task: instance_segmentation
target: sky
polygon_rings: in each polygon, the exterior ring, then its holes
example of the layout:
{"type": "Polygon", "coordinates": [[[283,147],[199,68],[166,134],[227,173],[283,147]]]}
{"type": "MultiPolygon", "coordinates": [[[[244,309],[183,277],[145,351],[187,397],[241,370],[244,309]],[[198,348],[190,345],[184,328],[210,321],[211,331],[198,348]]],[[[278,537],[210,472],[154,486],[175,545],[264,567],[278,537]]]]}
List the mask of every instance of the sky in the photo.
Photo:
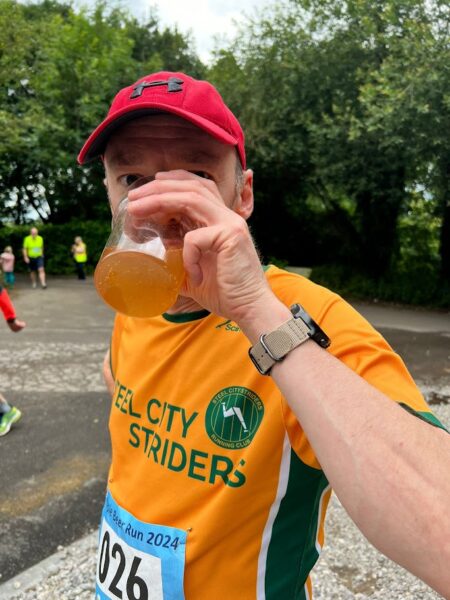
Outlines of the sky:
{"type": "MultiPolygon", "coordinates": [[[[226,36],[231,39],[236,28],[234,21],[242,21],[244,14],[251,16],[260,11],[265,6],[272,4],[274,0],[118,0],[117,4],[128,9],[137,17],[148,17],[151,7],[156,8],[160,23],[164,26],[172,26],[177,25],[178,30],[184,33],[191,32],[194,40],[197,52],[201,60],[207,63],[211,60],[211,52],[214,46],[214,36],[226,36]]],[[[75,5],[89,6],[94,4],[95,0],[76,0],[75,5]]]]}

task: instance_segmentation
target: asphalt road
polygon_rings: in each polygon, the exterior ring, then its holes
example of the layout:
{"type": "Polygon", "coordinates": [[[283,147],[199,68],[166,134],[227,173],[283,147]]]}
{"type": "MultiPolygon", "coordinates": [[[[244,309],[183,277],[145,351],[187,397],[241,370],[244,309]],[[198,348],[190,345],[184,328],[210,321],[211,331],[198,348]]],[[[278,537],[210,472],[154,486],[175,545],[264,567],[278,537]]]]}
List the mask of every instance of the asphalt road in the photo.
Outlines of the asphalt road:
{"type": "MultiPolygon", "coordinates": [[[[2,533],[0,548],[0,575],[3,582],[97,527],[104,494],[110,452],[107,428],[109,401],[101,377],[101,362],[108,346],[113,314],[97,297],[91,279],[81,283],[74,279],[50,279],[48,290],[31,290],[27,278],[20,278],[12,296],[19,315],[27,321],[27,329],[19,334],[12,334],[4,325],[0,330],[0,390],[23,411],[23,418],[8,435],[0,439],[0,526],[2,533]]],[[[438,409],[450,403],[450,314],[358,303],[357,308],[380,329],[395,349],[401,354],[431,403],[438,409]]]]}
{"type": "Polygon", "coordinates": [[[13,334],[0,322],[0,389],[10,402],[22,409],[23,417],[7,436],[0,438],[0,527],[3,533],[0,548],[0,573],[4,581],[54,552],[58,547],[79,538],[97,525],[103,500],[110,451],[107,426],[109,401],[101,376],[101,363],[109,343],[113,314],[98,298],[91,280],[80,282],[75,279],[50,279],[47,290],[31,289],[27,279],[21,278],[11,295],[19,317],[27,321],[27,328],[18,334],[13,334]]]}

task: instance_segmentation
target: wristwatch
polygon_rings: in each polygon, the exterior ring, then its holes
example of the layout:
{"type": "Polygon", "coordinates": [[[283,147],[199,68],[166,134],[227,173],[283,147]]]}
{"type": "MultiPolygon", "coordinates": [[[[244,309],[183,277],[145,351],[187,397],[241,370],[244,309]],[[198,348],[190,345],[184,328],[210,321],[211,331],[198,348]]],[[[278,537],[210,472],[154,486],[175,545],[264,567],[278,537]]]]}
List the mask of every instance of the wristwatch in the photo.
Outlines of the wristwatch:
{"type": "Polygon", "coordinates": [[[330,344],[330,339],[314,320],[310,316],[299,304],[293,304],[290,309],[293,317],[272,332],[261,335],[260,340],[253,346],[249,350],[249,355],[253,363],[259,372],[264,375],[269,375],[272,368],[276,362],[281,362],[289,352],[303,343],[310,339],[314,340],[317,344],[323,348],[327,348],[330,344]]]}

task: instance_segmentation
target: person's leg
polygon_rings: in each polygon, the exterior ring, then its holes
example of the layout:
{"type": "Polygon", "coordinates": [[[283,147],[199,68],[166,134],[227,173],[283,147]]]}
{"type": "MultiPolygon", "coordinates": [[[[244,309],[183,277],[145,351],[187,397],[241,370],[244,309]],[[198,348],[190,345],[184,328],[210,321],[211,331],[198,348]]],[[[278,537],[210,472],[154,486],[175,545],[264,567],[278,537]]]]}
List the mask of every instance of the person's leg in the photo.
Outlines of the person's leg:
{"type": "Polygon", "coordinates": [[[7,272],[9,273],[5,273],[5,283],[8,288],[8,289],[12,289],[14,285],[15,281],[15,277],[13,272],[7,272]]]}
{"type": "Polygon", "coordinates": [[[80,280],[84,280],[85,278],[84,267],[84,263],[82,263],[76,262],[77,273],[79,281],[80,280]]]}
{"type": "Polygon", "coordinates": [[[8,411],[10,408],[10,407],[6,399],[0,391],[0,414],[1,414],[8,411]]]}
{"type": "Polygon", "coordinates": [[[46,278],[45,271],[43,267],[42,267],[38,269],[39,278],[42,289],[46,287],[46,278]]]}
{"type": "Polygon", "coordinates": [[[39,256],[38,263],[38,273],[41,286],[44,290],[47,287],[46,282],[46,276],[44,267],[43,258],[39,256]]]}
{"type": "Polygon", "coordinates": [[[36,274],[35,270],[31,269],[30,272],[30,278],[32,283],[32,287],[35,288],[36,288],[36,274]]]}

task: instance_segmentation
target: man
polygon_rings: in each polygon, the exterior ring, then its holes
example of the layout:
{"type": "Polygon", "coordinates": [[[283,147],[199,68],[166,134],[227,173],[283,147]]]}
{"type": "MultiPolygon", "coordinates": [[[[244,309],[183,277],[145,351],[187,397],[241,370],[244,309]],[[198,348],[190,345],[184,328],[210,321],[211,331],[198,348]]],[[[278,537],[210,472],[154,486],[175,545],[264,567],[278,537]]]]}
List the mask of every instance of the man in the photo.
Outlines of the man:
{"type": "MultiPolygon", "coordinates": [[[[21,418],[21,411],[15,407],[10,405],[4,396],[0,392],[0,436],[6,435],[14,424],[21,418]]],[[[2,312],[8,326],[14,332],[20,332],[27,324],[23,321],[17,319],[14,307],[6,290],[0,286],[0,309],[2,312]]]]}
{"type": "Polygon", "coordinates": [[[354,521],[376,547],[445,595],[450,589],[450,517],[448,507],[450,492],[450,438],[431,413],[402,362],[375,330],[341,298],[301,277],[273,267],[263,271],[246,223],[253,209],[252,171],[246,168],[244,137],[239,123],[212,86],[181,73],[162,72],[147,76],[117,94],[106,118],[90,136],[79,155],[80,164],[102,156],[112,212],[133,182],[151,174],[156,179],[128,192],[130,214],[136,219],[189,220],[193,228],[185,235],[183,255],[186,278],[178,300],[165,315],[143,320],[116,315],[110,354],[105,360],[105,376],[113,396],[110,423],[113,456],[101,526],[97,586],[97,598],[118,598],[126,588],[128,596],[147,597],[149,587],[155,597],[196,600],[311,599],[310,573],[323,542],[323,523],[331,486],[354,521]]]}
{"type": "Polygon", "coordinates": [[[38,234],[38,230],[35,226],[30,229],[30,234],[24,238],[22,251],[24,260],[29,268],[32,287],[36,289],[36,271],[38,274],[40,283],[42,289],[46,289],[46,276],[44,266],[44,245],[43,238],[38,234]]]}

